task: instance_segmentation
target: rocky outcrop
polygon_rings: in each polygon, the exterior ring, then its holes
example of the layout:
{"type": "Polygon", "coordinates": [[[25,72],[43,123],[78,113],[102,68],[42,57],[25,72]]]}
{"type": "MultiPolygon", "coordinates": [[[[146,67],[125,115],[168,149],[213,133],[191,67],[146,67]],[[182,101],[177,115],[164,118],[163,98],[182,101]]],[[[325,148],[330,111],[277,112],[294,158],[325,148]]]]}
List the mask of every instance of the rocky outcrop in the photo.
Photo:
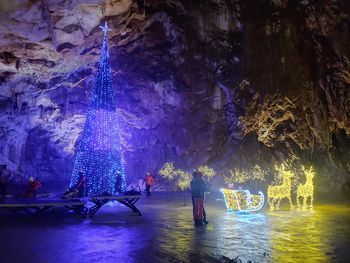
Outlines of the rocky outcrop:
{"type": "Polygon", "coordinates": [[[109,36],[110,55],[119,108],[121,134],[129,183],[134,181],[148,170],[158,171],[165,162],[175,162],[176,166],[189,171],[203,163],[215,168],[219,177],[236,167],[249,167],[258,164],[268,171],[274,164],[287,160],[292,167],[313,164],[318,174],[317,181],[319,190],[342,189],[349,181],[350,164],[348,160],[350,124],[349,93],[350,75],[349,50],[349,5],[346,0],[323,1],[316,3],[309,1],[234,1],[222,0],[192,1],[72,0],[46,0],[42,1],[29,1],[0,3],[0,160],[9,164],[11,170],[26,174],[34,174],[48,181],[69,181],[74,157],[74,149],[85,120],[85,114],[98,63],[102,36],[98,26],[105,20],[113,30],[109,36]]]}

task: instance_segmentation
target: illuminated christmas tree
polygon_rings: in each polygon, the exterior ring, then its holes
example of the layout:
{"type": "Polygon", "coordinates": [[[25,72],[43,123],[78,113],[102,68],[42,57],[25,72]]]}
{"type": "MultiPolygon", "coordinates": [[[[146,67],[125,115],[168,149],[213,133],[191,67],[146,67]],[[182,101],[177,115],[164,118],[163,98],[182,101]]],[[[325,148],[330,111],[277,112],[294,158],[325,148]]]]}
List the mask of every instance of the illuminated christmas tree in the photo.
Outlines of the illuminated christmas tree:
{"type": "Polygon", "coordinates": [[[118,119],[116,111],[116,102],[114,88],[112,83],[112,79],[107,42],[107,31],[111,31],[108,27],[106,22],[102,28],[104,35],[99,68],[93,89],[87,113],[86,121],[79,146],[76,150],[76,155],[70,187],[77,186],[83,175],[86,179],[86,194],[90,196],[119,193],[125,191],[125,175],[120,142],[118,119]]]}

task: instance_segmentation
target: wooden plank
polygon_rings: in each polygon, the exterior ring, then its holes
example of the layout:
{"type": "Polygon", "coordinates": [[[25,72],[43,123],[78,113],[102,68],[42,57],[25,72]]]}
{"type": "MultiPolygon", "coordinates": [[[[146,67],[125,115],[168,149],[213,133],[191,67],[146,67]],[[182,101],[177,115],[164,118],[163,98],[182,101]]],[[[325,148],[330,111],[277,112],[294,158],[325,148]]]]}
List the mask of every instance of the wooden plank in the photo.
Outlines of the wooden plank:
{"type": "MultiPolygon", "coordinates": [[[[57,196],[60,194],[54,193],[38,193],[35,198],[44,198],[57,196]]],[[[25,197],[20,197],[20,195],[19,194],[13,195],[15,194],[8,194],[4,195],[0,195],[0,201],[2,197],[3,198],[23,198],[25,197]]]]}
{"type": "Polygon", "coordinates": [[[0,204],[0,208],[5,207],[41,207],[46,206],[63,207],[69,205],[84,205],[84,203],[82,202],[69,202],[71,203],[66,202],[64,203],[20,203],[0,204]]]}
{"type": "Polygon", "coordinates": [[[24,198],[9,198],[11,199],[6,199],[0,200],[0,208],[3,207],[34,207],[53,206],[60,207],[58,206],[75,205],[85,205],[83,204],[85,203],[80,200],[55,199],[46,198],[44,199],[40,199],[34,198],[36,199],[24,198]]]}
{"type": "MultiPolygon", "coordinates": [[[[0,198],[0,208],[11,209],[24,209],[29,208],[48,209],[51,207],[65,207],[69,209],[82,206],[86,209],[82,212],[85,216],[87,209],[85,206],[85,202],[82,202],[87,198],[72,199],[57,199],[57,195],[46,196],[31,198],[0,198]]],[[[94,203],[96,205],[92,208],[88,210],[91,217],[94,214],[105,204],[113,200],[117,201],[130,208],[141,215],[140,211],[134,205],[141,196],[140,194],[138,195],[125,195],[103,196],[87,197],[89,201],[94,203]]]]}
{"type": "Polygon", "coordinates": [[[101,196],[89,197],[89,201],[90,199],[97,200],[103,200],[107,199],[112,200],[118,200],[129,199],[138,198],[142,196],[140,195],[122,195],[118,196],[101,196]]]}

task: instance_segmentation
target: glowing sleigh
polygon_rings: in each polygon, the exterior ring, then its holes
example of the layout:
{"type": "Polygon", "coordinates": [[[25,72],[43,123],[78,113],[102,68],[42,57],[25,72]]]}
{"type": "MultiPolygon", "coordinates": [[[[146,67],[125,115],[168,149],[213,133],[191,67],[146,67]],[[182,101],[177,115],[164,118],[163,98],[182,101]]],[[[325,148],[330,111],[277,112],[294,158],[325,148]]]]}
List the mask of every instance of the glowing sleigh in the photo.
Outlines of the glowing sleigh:
{"type": "Polygon", "coordinates": [[[228,211],[235,211],[248,212],[259,211],[263,207],[265,200],[264,194],[260,191],[259,191],[257,195],[251,194],[249,190],[238,190],[224,189],[220,189],[224,196],[226,206],[228,211]]]}

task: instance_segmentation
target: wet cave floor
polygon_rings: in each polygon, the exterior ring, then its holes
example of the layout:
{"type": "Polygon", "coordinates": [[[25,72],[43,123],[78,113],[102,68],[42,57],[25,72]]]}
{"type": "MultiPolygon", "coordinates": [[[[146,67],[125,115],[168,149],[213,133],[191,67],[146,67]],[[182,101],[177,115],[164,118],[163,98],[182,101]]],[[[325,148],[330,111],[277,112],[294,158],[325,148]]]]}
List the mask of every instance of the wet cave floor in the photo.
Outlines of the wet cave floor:
{"type": "Polygon", "coordinates": [[[184,206],[184,193],[153,193],[151,198],[143,197],[137,204],[144,216],[138,216],[125,207],[115,203],[105,206],[91,219],[84,219],[78,215],[61,210],[49,211],[34,218],[21,217],[0,210],[0,263],[41,262],[236,262],[350,262],[350,204],[316,204],[313,211],[286,210],[271,212],[265,209],[258,213],[245,214],[227,213],[221,195],[210,194],[206,204],[209,225],[194,228],[192,220],[192,209],[189,196],[187,193],[187,206],[184,206]]]}

